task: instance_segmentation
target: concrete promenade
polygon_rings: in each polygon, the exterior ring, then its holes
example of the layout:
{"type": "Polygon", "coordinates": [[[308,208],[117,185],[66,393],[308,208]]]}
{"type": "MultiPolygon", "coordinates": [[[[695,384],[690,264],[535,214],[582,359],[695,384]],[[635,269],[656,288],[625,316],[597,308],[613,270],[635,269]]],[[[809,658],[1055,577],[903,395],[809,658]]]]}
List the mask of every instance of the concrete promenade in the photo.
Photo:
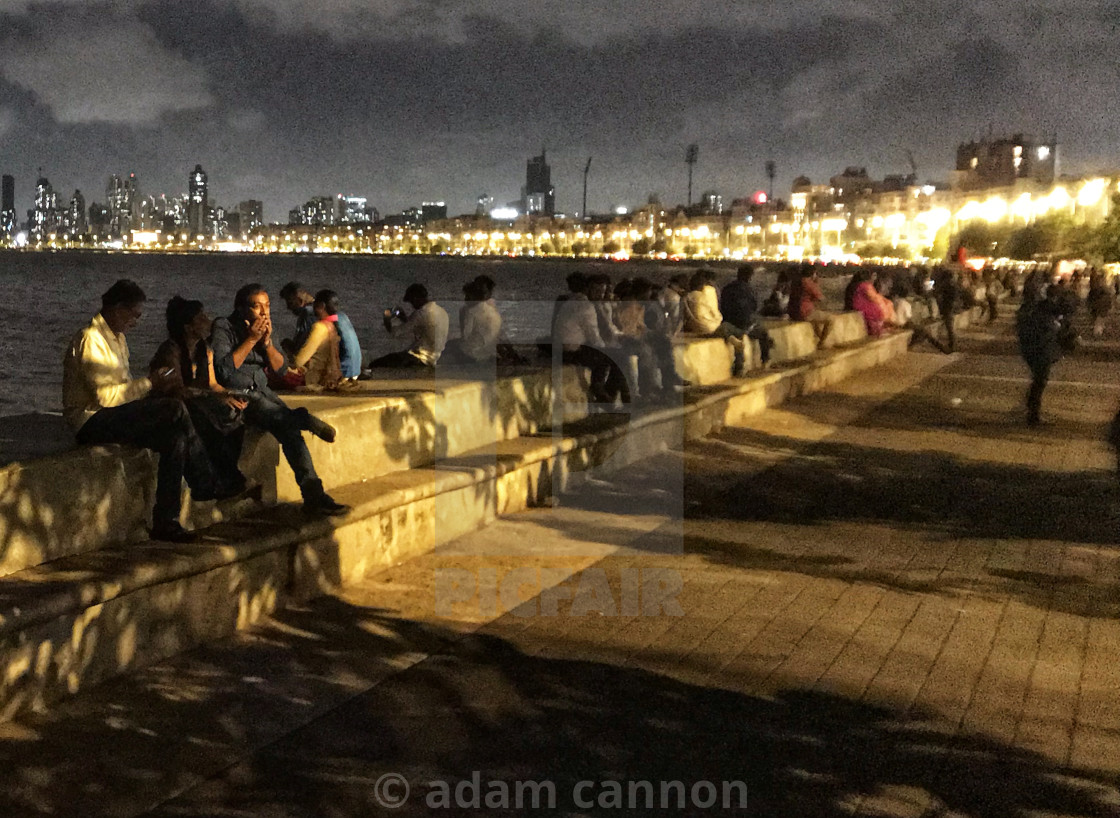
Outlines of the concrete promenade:
{"type": "Polygon", "coordinates": [[[526,511],[327,597],[278,614],[269,624],[84,692],[43,715],[0,725],[0,815],[312,816],[534,814],[514,803],[518,781],[550,782],[559,815],[727,814],[769,816],[1118,816],[1120,811],[1120,495],[1102,430],[1120,402],[1120,347],[1092,342],[1056,368],[1043,410],[1054,424],[1031,430],[1021,423],[1025,375],[1006,322],[965,333],[956,356],[916,352],[628,469],[583,480],[556,508],[526,511]],[[660,809],[661,782],[682,782],[686,805],[660,809]],[[723,781],[747,784],[746,809],[732,786],[731,808],[723,809],[723,781]],[[654,807],[639,786],[631,804],[628,782],[651,781],[654,807]],[[427,806],[441,798],[441,781],[450,789],[450,808],[427,806]],[[619,807],[610,781],[622,781],[619,807]]]}

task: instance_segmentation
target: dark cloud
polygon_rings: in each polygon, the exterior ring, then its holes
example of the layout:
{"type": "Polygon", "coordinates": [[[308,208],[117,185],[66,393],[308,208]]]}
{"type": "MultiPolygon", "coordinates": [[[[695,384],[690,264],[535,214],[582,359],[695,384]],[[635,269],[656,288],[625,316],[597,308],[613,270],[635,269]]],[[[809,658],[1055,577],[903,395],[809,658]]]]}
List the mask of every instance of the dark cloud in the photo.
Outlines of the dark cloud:
{"type": "Polygon", "coordinates": [[[574,0],[557,9],[503,0],[325,0],[271,4],[258,0],[216,0],[38,4],[0,0],[4,50],[0,57],[0,124],[13,171],[27,180],[27,168],[41,163],[60,189],[82,185],[99,191],[109,173],[136,169],[145,192],[180,192],[196,161],[206,166],[219,202],[263,197],[271,219],[312,195],[351,192],[368,195],[384,211],[432,198],[448,199],[453,210],[470,209],[474,196],[485,191],[503,200],[517,197],[528,155],[547,145],[561,207],[577,206],[583,163],[593,154],[592,206],[640,202],[653,190],[672,202],[684,196],[683,148],[692,141],[702,145],[696,185],[735,197],[763,185],[765,159],[778,160],[782,184],[801,172],[820,179],[849,164],[866,164],[875,175],[905,170],[909,150],[929,177],[945,178],[956,143],[986,129],[1060,132],[1069,169],[1081,154],[1096,163],[1120,149],[1110,95],[1118,77],[1109,57],[1117,37],[1107,4],[1066,2],[1080,15],[1061,16],[1053,5],[945,2],[698,4],[675,0],[604,4],[574,0]]]}

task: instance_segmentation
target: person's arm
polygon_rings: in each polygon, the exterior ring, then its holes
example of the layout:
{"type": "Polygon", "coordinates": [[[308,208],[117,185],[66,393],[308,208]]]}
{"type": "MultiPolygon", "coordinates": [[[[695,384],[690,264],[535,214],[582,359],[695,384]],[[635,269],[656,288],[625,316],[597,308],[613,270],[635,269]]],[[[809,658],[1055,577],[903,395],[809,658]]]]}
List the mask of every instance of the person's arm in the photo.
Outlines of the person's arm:
{"type": "Polygon", "coordinates": [[[105,343],[100,343],[86,335],[80,339],[77,354],[83,374],[96,396],[98,405],[102,407],[112,407],[121,405],[145,396],[151,391],[152,381],[148,377],[120,380],[120,370],[115,364],[115,355],[105,343]]]}
{"type": "Polygon", "coordinates": [[[606,346],[599,332],[599,328],[598,315],[594,305],[589,301],[580,304],[581,312],[580,316],[583,334],[586,345],[599,348],[603,348],[606,346]]]}
{"type": "Polygon", "coordinates": [[[186,393],[186,380],[183,376],[180,353],[176,344],[168,339],[159,347],[149,366],[150,379],[152,383],[152,391],[160,394],[181,397],[186,393]],[[159,373],[171,371],[167,377],[161,377],[159,373]]]}
{"type": "Polygon", "coordinates": [[[295,354],[292,360],[292,367],[298,369],[304,368],[320,347],[329,337],[329,329],[321,320],[313,325],[303,345],[295,354]]]}

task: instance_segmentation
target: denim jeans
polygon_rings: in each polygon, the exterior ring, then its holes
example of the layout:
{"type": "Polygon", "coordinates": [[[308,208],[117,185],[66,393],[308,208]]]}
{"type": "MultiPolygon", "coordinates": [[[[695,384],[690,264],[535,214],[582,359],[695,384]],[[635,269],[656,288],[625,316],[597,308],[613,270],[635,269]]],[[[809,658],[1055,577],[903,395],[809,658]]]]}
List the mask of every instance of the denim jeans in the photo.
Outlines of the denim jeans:
{"type": "Polygon", "coordinates": [[[152,450],[159,454],[156,495],[152,521],[157,528],[179,521],[181,485],[184,476],[192,490],[213,492],[215,481],[214,470],[182,400],[164,397],[149,397],[114,407],[103,408],[88,419],[77,433],[77,443],[86,445],[126,444],[152,450]]]}
{"type": "Polygon", "coordinates": [[[301,433],[309,427],[310,414],[306,408],[291,409],[272,391],[259,390],[250,393],[244,415],[246,424],[263,430],[273,435],[279,443],[305,499],[322,489],[314,467],[311,455],[301,433]]]}

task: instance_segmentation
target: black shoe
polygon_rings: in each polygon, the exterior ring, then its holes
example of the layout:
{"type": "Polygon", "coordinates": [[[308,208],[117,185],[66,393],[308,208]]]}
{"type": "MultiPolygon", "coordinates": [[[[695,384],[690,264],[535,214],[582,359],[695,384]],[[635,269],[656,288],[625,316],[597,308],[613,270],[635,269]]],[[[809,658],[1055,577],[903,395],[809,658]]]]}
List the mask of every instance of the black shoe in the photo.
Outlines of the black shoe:
{"type": "Polygon", "coordinates": [[[311,514],[326,516],[341,516],[346,514],[351,508],[347,505],[339,503],[324,492],[304,499],[303,507],[304,511],[311,514]]]}
{"type": "Polygon", "coordinates": [[[336,436],[336,431],[334,427],[313,415],[309,414],[307,424],[307,430],[317,437],[328,443],[334,443],[336,436]]]}
{"type": "Polygon", "coordinates": [[[199,541],[199,535],[193,531],[185,529],[177,522],[153,525],[150,535],[150,539],[167,542],[187,544],[188,543],[195,543],[199,541]]]}

